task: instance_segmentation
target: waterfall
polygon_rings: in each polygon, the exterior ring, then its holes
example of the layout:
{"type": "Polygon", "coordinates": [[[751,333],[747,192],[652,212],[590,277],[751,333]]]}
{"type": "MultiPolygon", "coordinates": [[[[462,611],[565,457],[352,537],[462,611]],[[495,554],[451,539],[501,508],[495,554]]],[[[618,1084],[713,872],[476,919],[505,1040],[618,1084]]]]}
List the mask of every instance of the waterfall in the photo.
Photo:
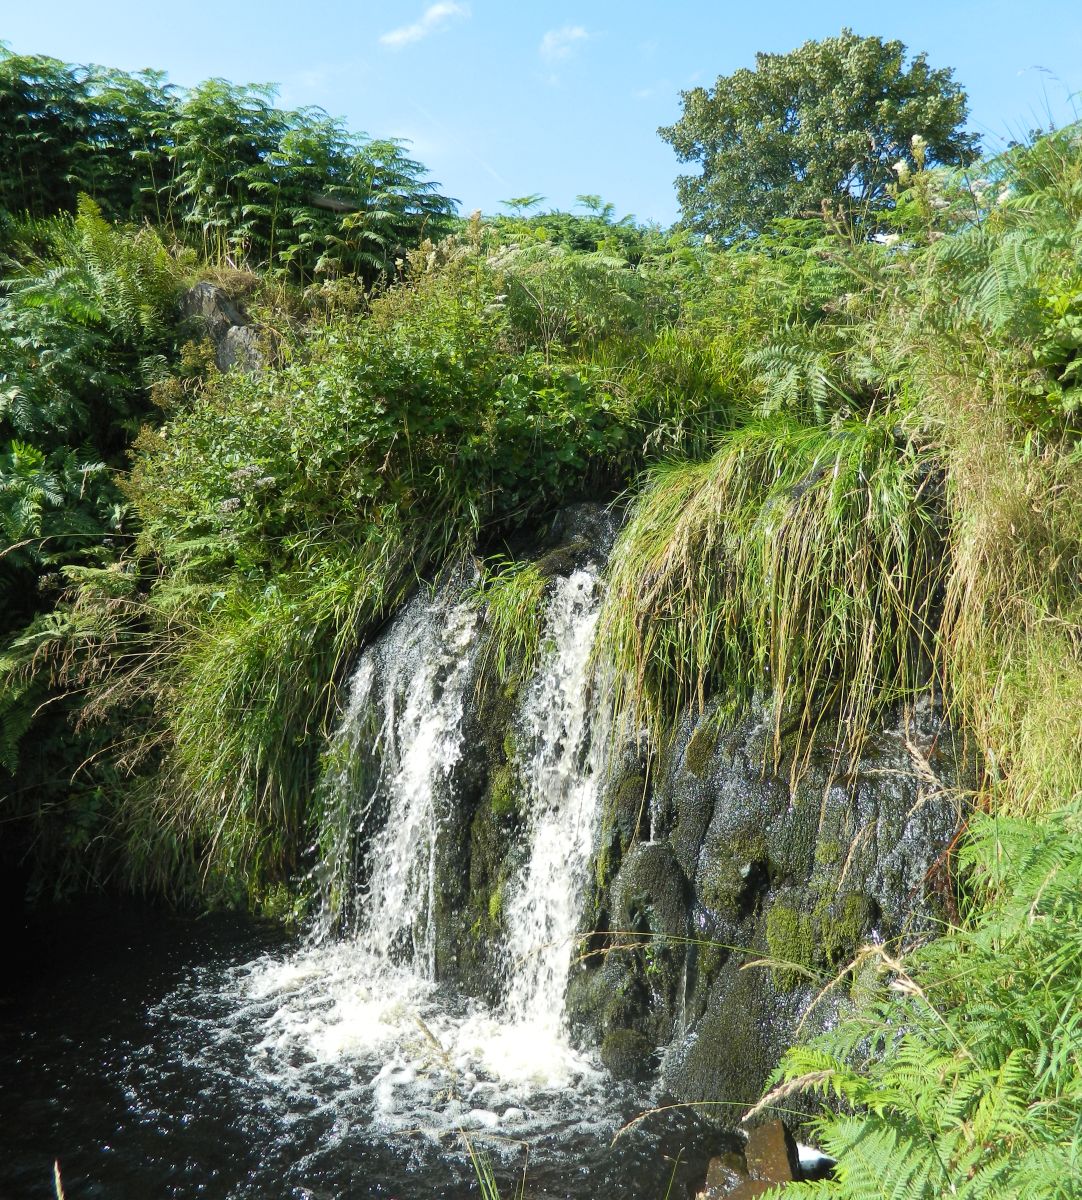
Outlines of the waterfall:
{"type": "Polygon", "coordinates": [[[335,849],[324,880],[325,918],[319,925],[320,938],[328,936],[330,907],[343,901],[367,957],[386,963],[410,963],[420,976],[434,978],[435,930],[433,921],[435,857],[442,807],[449,802],[453,772],[462,752],[462,726],[478,613],[468,605],[421,594],[408,606],[385,637],[363,653],[351,683],[349,703],[327,759],[333,765],[322,785],[333,811],[332,838],[335,849]],[[363,883],[349,878],[357,866],[358,845],[367,850],[363,883]]]}
{"type": "Polygon", "coordinates": [[[462,779],[476,779],[477,748],[469,741],[479,658],[481,615],[457,580],[415,598],[361,655],[352,679],[341,724],[329,748],[320,792],[323,917],[305,949],[246,967],[236,979],[246,1020],[259,1024],[252,1066],[292,1095],[308,1091],[313,1071],[336,1078],[340,1096],[353,1096],[371,1128],[382,1132],[513,1129],[514,1136],[595,1126],[612,1102],[612,1086],[595,1058],[572,1047],[563,1020],[564,998],[598,821],[599,737],[591,688],[591,648],[602,596],[598,569],[587,565],[553,578],[544,618],[539,666],[519,692],[512,721],[511,766],[521,786],[522,826],[507,863],[517,865],[505,888],[503,1001],[495,1008],[456,993],[453,979],[437,979],[437,868],[452,826],[469,831],[470,809],[463,810],[462,779]]]}
{"type": "Polygon", "coordinates": [[[595,841],[597,824],[599,761],[604,739],[592,731],[589,679],[590,655],[600,602],[600,585],[594,570],[581,570],[558,580],[546,616],[545,640],[548,650],[525,695],[520,720],[521,768],[530,820],[530,848],[525,871],[507,911],[510,969],[505,1007],[512,1021],[554,1032],[562,1025],[563,999],[579,921],[581,895],[595,841]]]}

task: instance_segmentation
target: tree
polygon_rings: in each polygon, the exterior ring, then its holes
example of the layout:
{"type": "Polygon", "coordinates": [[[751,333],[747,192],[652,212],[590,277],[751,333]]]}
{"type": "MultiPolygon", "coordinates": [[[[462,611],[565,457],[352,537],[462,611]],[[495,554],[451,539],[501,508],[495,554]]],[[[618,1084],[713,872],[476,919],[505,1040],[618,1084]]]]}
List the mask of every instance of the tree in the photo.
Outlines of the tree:
{"type": "Polygon", "coordinates": [[[949,69],[931,69],[922,53],[906,65],[906,47],[900,42],[860,36],[845,28],[838,37],[809,42],[787,54],[757,54],[755,70],[742,69],[718,79],[713,90],[698,88],[682,92],[683,114],[677,122],[658,131],[673,147],[681,162],[700,162],[702,174],[681,176],[675,181],[686,227],[727,238],[757,233],[776,218],[818,214],[824,199],[860,220],[890,205],[889,189],[898,162],[916,168],[914,137],[926,164],[964,164],[976,155],[978,136],[961,130],[967,116],[967,99],[949,69]]]}

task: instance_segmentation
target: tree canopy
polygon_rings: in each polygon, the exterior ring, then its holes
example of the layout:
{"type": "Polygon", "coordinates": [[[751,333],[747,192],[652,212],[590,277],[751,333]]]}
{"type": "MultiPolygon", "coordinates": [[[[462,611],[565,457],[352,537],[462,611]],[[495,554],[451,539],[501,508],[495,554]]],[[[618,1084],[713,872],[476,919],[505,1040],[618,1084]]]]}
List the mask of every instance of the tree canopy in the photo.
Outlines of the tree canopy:
{"type": "Polygon", "coordinates": [[[922,53],[906,63],[907,49],[900,41],[860,36],[845,28],[838,37],[808,42],[788,54],[757,53],[755,70],[742,69],[718,78],[713,89],[696,88],[681,93],[684,113],[677,122],[658,131],[673,147],[681,162],[702,164],[701,175],[681,175],[676,182],[684,224],[697,231],[726,237],[760,231],[774,219],[818,213],[824,200],[858,215],[872,213],[889,203],[888,187],[900,162],[916,170],[918,153],[929,163],[962,164],[975,156],[978,138],[962,129],[967,116],[967,98],[948,68],[932,69],[922,53]]]}

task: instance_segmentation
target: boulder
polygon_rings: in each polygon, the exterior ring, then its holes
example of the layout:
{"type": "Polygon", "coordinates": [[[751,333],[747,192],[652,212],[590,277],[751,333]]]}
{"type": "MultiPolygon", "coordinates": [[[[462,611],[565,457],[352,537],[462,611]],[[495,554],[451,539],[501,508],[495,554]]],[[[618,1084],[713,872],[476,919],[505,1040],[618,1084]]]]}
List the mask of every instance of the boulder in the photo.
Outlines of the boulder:
{"type": "Polygon", "coordinates": [[[214,347],[216,365],[224,373],[234,368],[247,373],[256,373],[265,368],[265,356],[260,344],[258,329],[247,322],[245,315],[222,288],[202,280],[187,291],[182,301],[182,312],[185,317],[201,324],[214,347]]]}

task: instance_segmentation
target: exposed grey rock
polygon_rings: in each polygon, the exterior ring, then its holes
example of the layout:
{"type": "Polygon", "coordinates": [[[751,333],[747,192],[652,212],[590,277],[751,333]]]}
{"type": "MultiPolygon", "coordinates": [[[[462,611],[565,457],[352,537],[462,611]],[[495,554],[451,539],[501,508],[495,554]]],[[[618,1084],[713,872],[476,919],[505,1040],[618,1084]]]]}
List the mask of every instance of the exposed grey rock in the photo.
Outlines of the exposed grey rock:
{"type": "Polygon", "coordinates": [[[252,375],[259,372],[265,368],[265,359],[256,327],[249,325],[235,325],[228,329],[216,350],[216,360],[220,370],[225,372],[233,368],[252,375]]]}
{"type": "Polygon", "coordinates": [[[182,301],[182,312],[185,317],[201,322],[215,349],[216,364],[223,373],[233,368],[249,373],[260,372],[265,366],[265,357],[260,346],[257,328],[247,323],[246,317],[223,289],[206,281],[201,281],[188,290],[182,301]]]}
{"type": "MultiPolygon", "coordinates": [[[[818,986],[805,972],[826,983],[866,940],[893,937],[929,928],[941,914],[934,865],[956,830],[957,816],[953,802],[921,781],[906,746],[907,738],[936,760],[932,766],[947,782],[960,776],[955,743],[934,710],[926,709],[910,730],[884,729],[872,741],[849,778],[836,778],[832,759],[814,756],[805,774],[791,785],[789,758],[774,771],[763,755],[770,743],[766,712],[756,710],[735,724],[719,725],[709,712],[696,723],[686,722],[663,762],[652,771],[650,843],[624,846],[611,839],[599,851],[621,859],[601,875],[611,879],[607,892],[594,898],[594,911],[608,914],[612,952],[589,959],[590,969],[571,978],[568,1009],[589,1040],[606,1038],[614,1028],[633,1029],[653,1040],[652,1053],[661,1052],[661,1084],[674,1098],[750,1105],[795,1033],[796,1026],[818,986]],[[621,948],[621,932],[629,927],[653,936],[649,953],[621,948]],[[749,960],[772,957],[796,963],[794,970],[746,967],[749,960]],[[597,996],[610,997],[597,1012],[597,996]]],[[[828,1000],[804,1027],[809,1034],[831,1018],[837,1007],[828,1000]]]]}

